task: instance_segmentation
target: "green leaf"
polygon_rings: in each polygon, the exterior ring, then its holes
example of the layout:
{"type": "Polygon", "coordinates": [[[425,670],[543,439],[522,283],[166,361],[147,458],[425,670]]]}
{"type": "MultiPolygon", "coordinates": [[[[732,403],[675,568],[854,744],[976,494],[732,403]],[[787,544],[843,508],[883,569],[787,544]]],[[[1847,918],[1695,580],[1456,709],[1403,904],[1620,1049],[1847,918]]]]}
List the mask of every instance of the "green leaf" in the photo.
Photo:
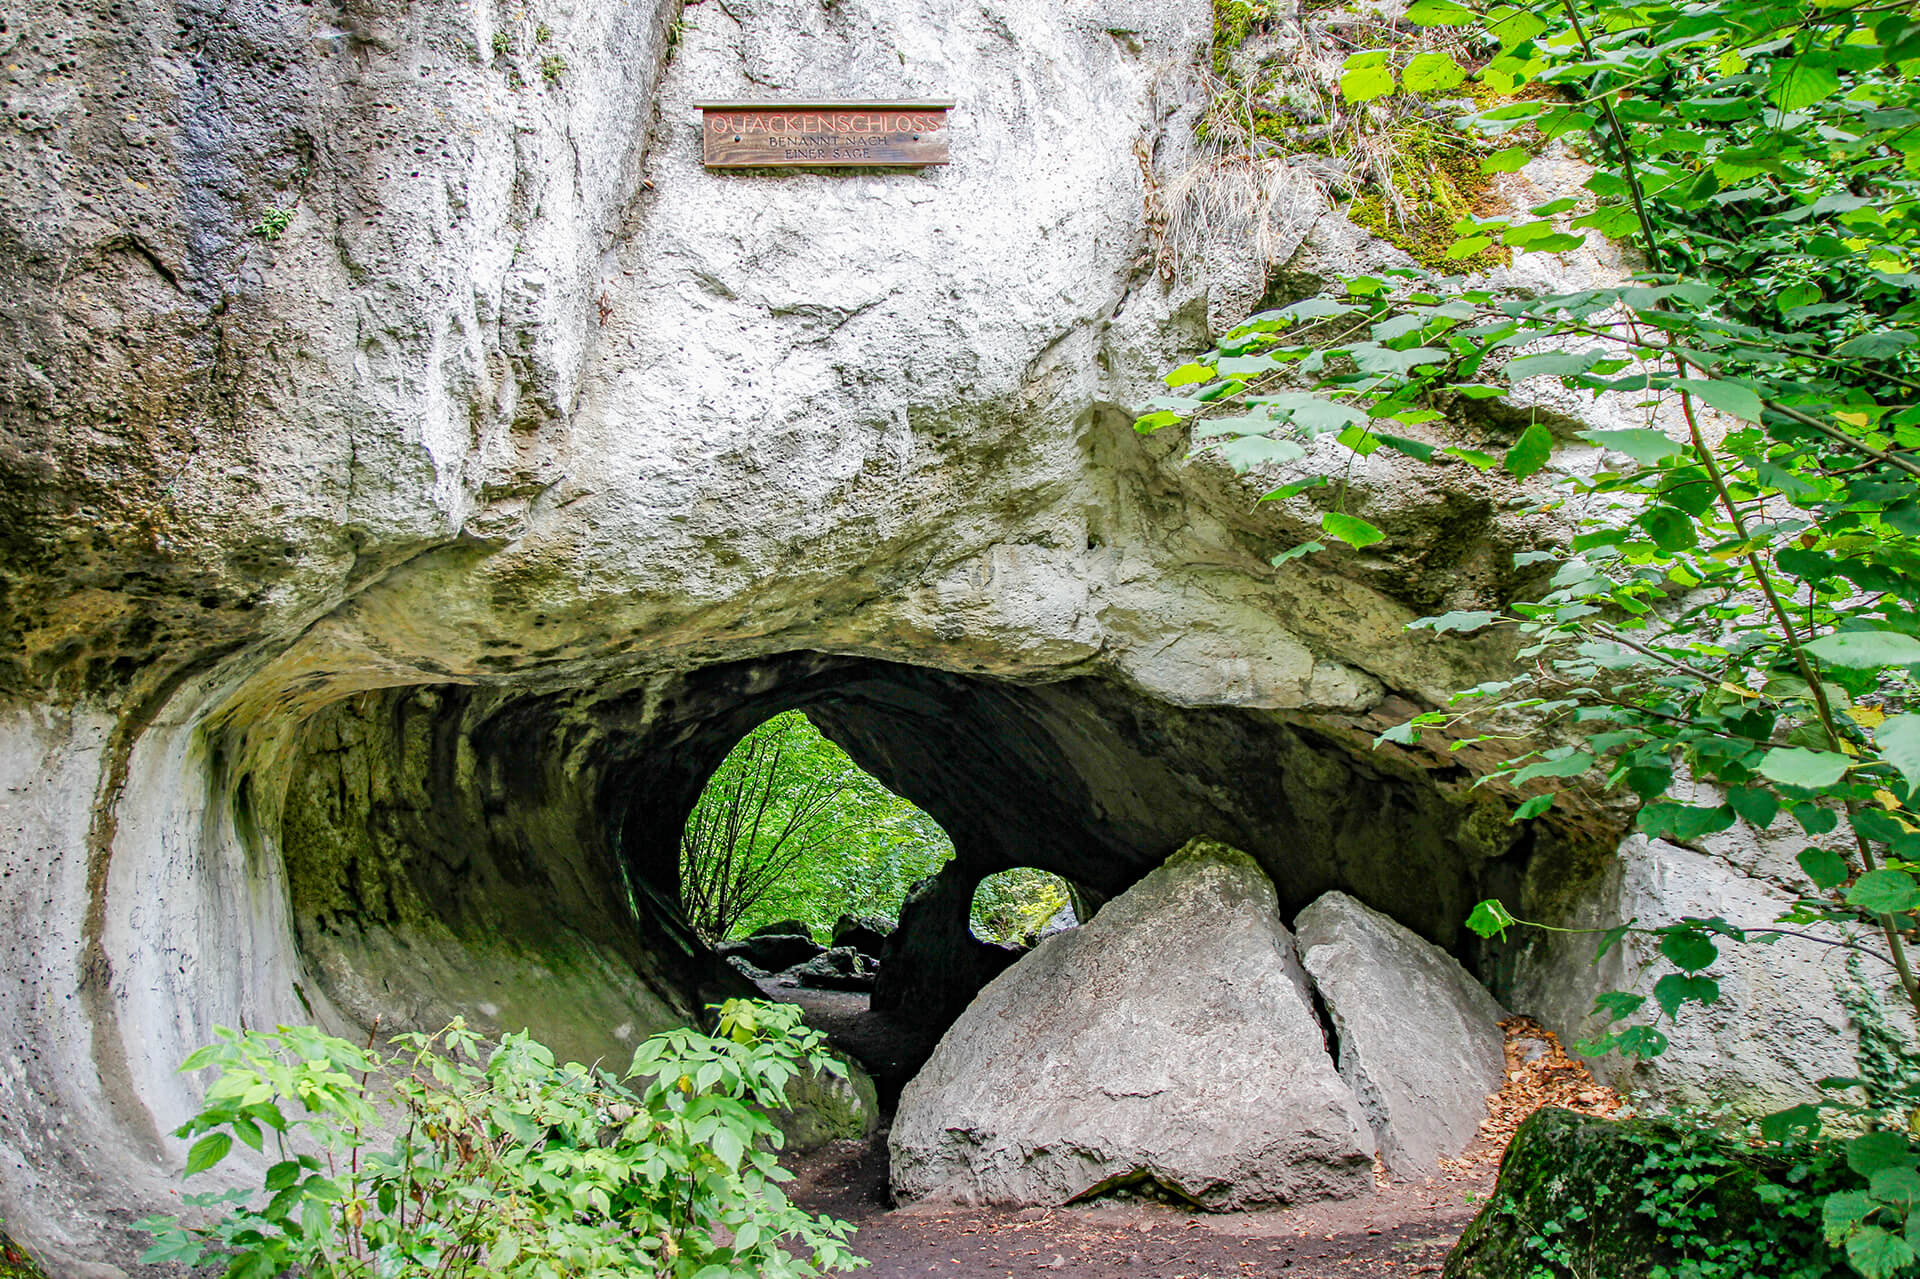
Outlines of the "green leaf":
{"type": "Polygon", "coordinates": [[[1920,664],[1920,639],[1900,633],[1881,631],[1857,631],[1825,636],[1808,643],[1805,649],[1814,657],[1842,669],[1869,670],[1887,666],[1905,666],[1920,664]]]}
{"type": "Polygon", "coordinates": [[[1720,990],[1718,983],[1709,977],[1669,974],[1656,981],[1653,996],[1670,1020],[1675,1018],[1680,1007],[1689,1002],[1708,1004],[1717,1000],[1720,990]]]}
{"type": "Polygon", "coordinates": [[[1625,992],[1609,991],[1596,995],[1595,1014],[1605,1014],[1609,1022],[1623,1019],[1636,1013],[1645,1003],[1645,996],[1625,992]]]}
{"type": "Polygon", "coordinates": [[[1310,489],[1323,486],[1329,483],[1325,475],[1315,475],[1279,487],[1261,496],[1260,501],[1277,500],[1289,500],[1310,489]]]}
{"type": "Polygon", "coordinates": [[[1874,730],[1875,744],[1884,758],[1900,773],[1910,791],[1920,788],[1920,713],[1906,713],[1889,718],[1874,730]]]}
{"type": "Polygon", "coordinates": [[[1239,473],[1244,473],[1256,465],[1283,463],[1299,459],[1306,452],[1301,445],[1291,440],[1279,439],[1261,435],[1245,435],[1232,438],[1220,445],[1219,452],[1239,473]]]}
{"type": "Polygon", "coordinates": [[[1272,557],[1269,562],[1274,568],[1294,559],[1326,549],[1324,544],[1318,541],[1310,541],[1295,546],[1272,557]]]}
{"type": "Polygon", "coordinates": [[[1822,1203],[1823,1226],[1830,1241],[1836,1241],[1861,1222],[1878,1210],[1879,1205],[1865,1191],[1847,1191],[1829,1195],[1822,1203]]]}
{"type": "Polygon", "coordinates": [[[1343,72],[1339,79],[1340,92],[1349,102],[1360,103],[1387,96],[1396,88],[1392,68],[1382,65],[1361,68],[1343,72]]]}
{"type": "Polygon", "coordinates": [[[1668,457],[1686,453],[1687,445],[1671,438],[1659,431],[1647,427],[1615,430],[1590,430],[1579,433],[1581,438],[1607,449],[1624,453],[1643,466],[1651,466],[1668,457]]]}
{"type": "Polygon", "coordinates": [[[1383,532],[1368,522],[1341,512],[1333,511],[1324,514],[1321,523],[1323,531],[1355,548],[1363,548],[1383,540],[1385,536],[1383,532]]]}
{"type": "Polygon", "coordinates": [[[1904,1135],[1896,1132],[1877,1131],[1863,1134],[1848,1141],[1846,1145],[1848,1166],[1856,1173],[1868,1177],[1884,1169],[1895,1167],[1914,1167],[1916,1160],[1911,1144],[1904,1135]]]}
{"type": "Polygon", "coordinates": [[[228,1153],[232,1146],[232,1138],[226,1133],[213,1133],[202,1138],[190,1148],[185,1168],[184,1175],[189,1177],[209,1169],[218,1164],[228,1153]]]}
{"type": "Polygon", "coordinates": [[[1775,1142],[1784,1142],[1796,1137],[1811,1138],[1818,1135],[1821,1128],[1820,1112],[1816,1106],[1808,1103],[1802,1103],[1788,1109],[1770,1114],[1762,1118],[1759,1126],[1763,1139],[1775,1142]]]}
{"type": "Polygon", "coordinates": [[[1787,747],[1771,749],[1759,764],[1758,772],[1778,783],[1812,789],[1819,789],[1837,784],[1847,772],[1850,762],[1846,756],[1833,752],[1787,747]]]}
{"type": "Polygon", "coordinates": [[[1516,808],[1510,822],[1515,823],[1537,817],[1547,811],[1553,804],[1556,795],[1551,793],[1530,797],[1516,808]]]}
{"type": "Polygon", "coordinates": [[[1857,336],[1843,343],[1836,349],[1835,354],[1844,357],[1878,360],[1888,358],[1898,354],[1920,341],[1913,334],[1901,331],[1883,331],[1857,336]]]}
{"type": "Polygon", "coordinates": [[[1767,100],[1784,111],[1795,111],[1820,101],[1839,90],[1841,80],[1831,69],[1803,57],[1775,59],[1770,70],[1766,94],[1767,100]]]}
{"type": "Polygon", "coordinates": [[[1591,350],[1583,352],[1547,352],[1519,357],[1511,361],[1504,367],[1503,374],[1511,381],[1516,382],[1538,376],[1553,376],[1562,377],[1585,372],[1600,358],[1600,352],[1591,350]]]}
{"type": "Polygon", "coordinates": [[[1476,904],[1464,925],[1481,938],[1504,938],[1505,930],[1519,923],[1498,899],[1485,899],[1476,904]]]}
{"type": "Polygon", "coordinates": [[[1484,24],[1487,33],[1500,42],[1503,48],[1510,48],[1547,31],[1548,24],[1528,9],[1509,7],[1496,7],[1488,11],[1484,24]]]}
{"type": "Polygon", "coordinates": [[[1893,1279],[1916,1260],[1915,1250],[1904,1239],[1870,1224],[1846,1240],[1847,1260],[1864,1279],[1893,1279]]]}
{"type": "MultiPolygon", "coordinates": [[[[1513,172],[1522,168],[1533,158],[1529,148],[1517,146],[1500,150],[1489,155],[1480,161],[1480,171],[1485,174],[1513,172]]],[[[1486,243],[1491,244],[1491,238],[1487,237],[1486,243]]]]}
{"type": "Polygon", "coordinates": [[[1195,362],[1183,365],[1166,374],[1163,381],[1171,388],[1207,383],[1214,380],[1215,374],[1213,366],[1203,363],[1195,362]]]}
{"type": "Polygon", "coordinates": [[[1738,383],[1719,380],[1686,380],[1679,385],[1681,390],[1724,412],[1747,421],[1760,423],[1762,415],[1762,401],[1752,389],[1738,383]]]}
{"type": "Polygon", "coordinates": [[[1764,830],[1772,824],[1778,814],[1780,805],[1777,798],[1767,789],[1752,787],[1737,787],[1729,790],[1727,798],[1734,811],[1757,830],[1764,830]]]}
{"type": "Polygon", "coordinates": [[[1872,1174],[1870,1181],[1870,1193],[1877,1199],[1896,1208],[1902,1216],[1920,1205],[1920,1174],[1912,1167],[1897,1166],[1882,1169],[1872,1174]]]}
{"type": "Polygon", "coordinates": [[[1645,1058],[1655,1057],[1664,1053],[1669,1044],[1668,1036],[1654,1027],[1641,1025],[1631,1027],[1614,1037],[1614,1044],[1623,1054],[1645,1058]]]}
{"type": "Polygon", "coordinates": [[[1636,818],[1636,826],[1645,833],[1658,837],[1674,839],[1682,843],[1690,843],[1704,836],[1730,828],[1736,820],[1732,806],[1703,807],[1667,802],[1646,804],[1636,818]]]}
{"type": "Polygon", "coordinates": [[[1436,634],[1444,634],[1451,631],[1466,634],[1482,629],[1496,620],[1500,616],[1497,612],[1481,610],[1456,610],[1434,617],[1422,618],[1407,624],[1407,629],[1430,629],[1436,634]]]}
{"type": "Polygon", "coordinates": [[[1426,94],[1442,92],[1454,88],[1465,81],[1467,74],[1446,52],[1424,52],[1414,55],[1402,74],[1402,85],[1407,92],[1426,94]]]}
{"type": "Polygon", "coordinates": [[[1635,523],[1645,529],[1661,551],[1672,554],[1691,549],[1699,544],[1694,519],[1685,512],[1673,506],[1660,505],[1647,508],[1636,518],[1635,523]]]}
{"type": "Polygon", "coordinates": [[[1543,760],[1528,764],[1507,777],[1508,782],[1516,787],[1542,777],[1561,778],[1577,776],[1594,765],[1594,757],[1590,751],[1576,750],[1560,758],[1543,760]]]}
{"type": "Polygon", "coordinates": [[[1660,952],[1677,967],[1690,972],[1701,970],[1711,965],[1718,957],[1717,946],[1708,936],[1692,928],[1676,927],[1666,931],[1659,945],[1660,952]]]}
{"type": "Polygon", "coordinates": [[[1477,19],[1474,11],[1451,0],[1417,0],[1406,10],[1405,19],[1418,25],[1429,26],[1442,25],[1446,26],[1470,24],[1477,19]]]}
{"type": "Polygon", "coordinates": [[[1539,423],[1535,423],[1527,428],[1505,455],[1503,464],[1506,470],[1517,478],[1524,479],[1540,470],[1550,458],[1552,450],[1552,437],[1547,427],[1539,423]]]}
{"type": "Polygon", "coordinates": [[[1847,903],[1875,914],[1894,914],[1920,909],[1920,886],[1911,874],[1901,870],[1882,868],[1861,876],[1846,896],[1847,903]]]}
{"type": "Polygon", "coordinates": [[[1800,852],[1796,859],[1810,880],[1821,890],[1831,890],[1846,882],[1853,872],[1845,859],[1832,850],[1816,847],[1809,847],[1800,852]]]}

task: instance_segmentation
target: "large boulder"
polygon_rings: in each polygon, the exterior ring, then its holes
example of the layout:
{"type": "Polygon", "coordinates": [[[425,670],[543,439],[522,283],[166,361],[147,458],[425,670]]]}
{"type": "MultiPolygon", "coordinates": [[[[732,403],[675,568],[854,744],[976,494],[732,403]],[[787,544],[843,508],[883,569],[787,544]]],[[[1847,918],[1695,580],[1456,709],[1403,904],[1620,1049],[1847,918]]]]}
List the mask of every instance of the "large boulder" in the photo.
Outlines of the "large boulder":
{"type": "Polygon", "coordinates": [[[748,938],[798,936],[812,937],[811,927],[805,921],[790,918],[771,922],[753,930],[748,934],[748,938]]]}
{"type": "Polygon", "coordinates": [[[904,1089],[890,1139],[891,1181],[897,1198],[1058,1205],[1120,1185],[1149,1181],[1210,1210],[1292,1203],[1370,1193],[1372,1138],[1357,1102],[1328,1057],[1272,883],[1250,856],[1212,841],[1194,840],[1081,927],[1049,938],[987,986],[942,1039],[928,1065],[904,1089]]]}
{"type": "Polygon", "coordinates": [[[728,960],[742,960],[761,970],[777,971],[807,962],[826,950],[805,933],[766,934],[756,933],[746,938],[723,942],[715,949],[728,960]]]}
{"type": "Polygon", "coordinates": [[[1548,1107],[1520,1124],[1503,1160],[1496,1189],[1449,1256],[1443,1279],[1512,1279],[1516,1276],[1576,1274],[1631,1279],[1699,1273],[1698,1265],[1713,1260],[1712,1274],[1757,1276],[1787,1273],[1781,1262],[1794,1262],[1796,1275],[1840,1275],[1852,1273],[1822,1238],[1819,1218],[1803,1215],[1810,1196],[1845,1187],[1850,1177],[1836,1159],[1791,1160],[1720,1139],[1710,1132],[1655,1120],[1610,1121],[1548,1107]]]}
{"type": "Polygon", "coordinates": [[[1473,1138],[1486,1112],[1486,1095],[1500,1088],[1505,1066],[1501,1020],[1505,1014],[1493,997],[1451,956],[1383,914],[1341,892],[1331,892],[1320,897],[1294,920],[1300,957],[1333,1021],[1340,1075],[1353,1087],[1374,1133],[1381,1161],[1395,1176],[1431,1175],[1441,1157],[1458,1156],[1473,1138]]]}
{"type": "Polygon", "coordinates": [[[771,1116],[783,1132],[788,1151],[808,1151],[840,1139],[863,1139],[874,1134],[880,1123],[880,1108],[875,1083],[861,1065],[842,1054],[836,1054],[848,1073],[843,1077],[812,1070],[790,1081],[786,1090],[787,1105],[771,1116]]]}
{"type": "Polygon", "coordinates": [[[877,967],[872,959],[849,947],[837,947],[825,951],[802,963],[791,966],[779,975],[783,983],[817,989],[868,992],[874,988],[877,967]]]}
{"type": "Polygon", "coordinates": [[[857,916],[842,914],[835,923],[832,934],[832,947],[850,947],[877,960],[888,937],[895,931],[896,925],[893,921],[877,916],[857,916]]]}

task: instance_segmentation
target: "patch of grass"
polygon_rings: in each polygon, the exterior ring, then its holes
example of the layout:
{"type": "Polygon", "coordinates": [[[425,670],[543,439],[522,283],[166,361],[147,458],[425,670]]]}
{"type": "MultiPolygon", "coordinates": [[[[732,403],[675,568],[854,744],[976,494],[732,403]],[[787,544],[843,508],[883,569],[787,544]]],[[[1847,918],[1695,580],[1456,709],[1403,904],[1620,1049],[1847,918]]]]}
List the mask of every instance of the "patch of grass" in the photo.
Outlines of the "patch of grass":
{"type": "Polygon", "coordinates": [[[1386,162],[1391,168],[1392,195],[1378,187],[1360,196],[1347,210],[1351,221],[1399,247],[1429,269],[1482,269],[1511,262],[1511,249],[1494,245],[1463,261],[1447,258],[1446,253],[1455,240],[1454,225],[1468,215],[1488,215],[1494,211],[1489,202],[1495,179],[1480,171],[1480,148],[1454,128],[1424,119],[1389,131],[1386,162]]]}
{"type": "Polygon", "coordinates": [[[543,78],[550,84],[557,84],[568,71],[568,64],[564,58],[556,53],[545,57],[541,60],[540,69],[543,78]]]}
{"type": "Polygon", "coordinates": [[[293,217],[292,210],[269,206],[260,220],[252,229],[250,234],[269,242],[276,240],[289,228],[293,217]]]}

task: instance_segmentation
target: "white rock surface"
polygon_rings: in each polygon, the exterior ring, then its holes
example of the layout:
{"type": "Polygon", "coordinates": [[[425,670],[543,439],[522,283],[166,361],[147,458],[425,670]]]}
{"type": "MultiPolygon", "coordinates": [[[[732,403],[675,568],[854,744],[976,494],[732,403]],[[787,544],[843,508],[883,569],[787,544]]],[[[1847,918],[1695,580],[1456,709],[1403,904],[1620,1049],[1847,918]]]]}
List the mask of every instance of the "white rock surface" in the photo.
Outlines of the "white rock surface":
{"type": "Polygon", "coordinates": [[[1148,1179],[1210,1209],[1286,1204],[1371,1193],[1372,1138],[1353,1096],[1328,1057],[1272,884],[1251,857],[1208,841],[1194,841],[1079,928],[1049,938],[983,990],[903,1092],[889,1140],[891,1185],[899,1199],[1057,1205],[1106,1187],[1148,1179]]]}
{"type": "Polygon", "coordinates": [[[1385,915],[1343,893],[1329,892],[1295,918],[1294,930],[1302,962],[1334,1025],[1340,1074],[1353,1088],[1375,1136],[1379,1158],[1392,1176],[1409,1179],[1433,1175],[1441,1158],[1458,1156],[1470,1143],[1486,1113],[1486,1097],[1504,1082],[1503,1009],[1458,961],[1385,915]]]}

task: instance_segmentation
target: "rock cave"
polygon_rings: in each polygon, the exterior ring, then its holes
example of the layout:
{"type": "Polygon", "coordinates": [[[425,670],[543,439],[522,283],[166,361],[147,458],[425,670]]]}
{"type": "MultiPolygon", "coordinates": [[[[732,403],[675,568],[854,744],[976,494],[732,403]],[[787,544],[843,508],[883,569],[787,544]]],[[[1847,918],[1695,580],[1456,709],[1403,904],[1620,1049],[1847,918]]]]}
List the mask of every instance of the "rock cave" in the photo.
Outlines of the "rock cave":
{"type": "MultiPolygon", "coordinates": [[[[956,857],[903,904],[872,1006],[943,1032],[1005,964],[967,929],[980,879],[1027,865],[1116,899],[1196,837],[1242,849],[1271,880],[1286,921],[1336,889],[1457,957],[1500,1001],[1572,1037],[1619,972],[1555,936],[1490,947],[1462,926],[1485,896],[1552,923],[1592,924],[1653,908],[1772,918],[1784,849],[1717,836],[1687,848],[1628,833],[1628,813],[1597,795],[1514,825],[1515,796],[1475,786],[1483,754],[1374,743],[1374,736],[1510,661],[1508,641],[1407,631],[1422,613],[1510,599],[1528,577],[1512,557],[1566,539],[1528,484],[1470,468],[1415,469],[1382,452],[1351,470],[1346,499],[1396,537],[1387,547],[1276,560],[1319,526],[1313,496],[1259,504],[1285,468],[1251,474],[1131,426],[1174,366],[1257,306],[1347,270],[1407,260],[1340,214],[1306,174],[1261,213],[1260,251],[1230,217],[1176,264],[1156,256],[1149,196],[1193,160],[1212,10],[1204,0],[963,3],[959,0],[586,1],[552,13],[544,76],[529,21],[491,3],[25,4],[0,30],[24,88],[0,126],[0,794],[0,1220],[56,1277],[144,1274],[137,1221],[174,1194],[198,1086],[174,1068],[217,1027],[309,1022],[354,1038],[465,1017],[486,1031],[532,1029],[566,1057],[607,1060],[749,985],[691,932],[677,908],[679,836],[702,785],[747,730],[791,708],[950,833],[956,857]],[[796,95],[823,83],[852,98],[935,91],[955,98],[953,163],[918,170],[720,174],[702,168],[696,100],[758,84],[796,95]]],[[[1780,1097],[1848,1067],[1851,1030],[1801,993],[1831,980],[1815,955],[1743,957],[1721,1011],[1677,1032],[1671,1056],[1617,1075],[1654,1089],[1780,1097]]],[[[1618,406],[1532,405],[1566,430],[1618,406]]]]}

